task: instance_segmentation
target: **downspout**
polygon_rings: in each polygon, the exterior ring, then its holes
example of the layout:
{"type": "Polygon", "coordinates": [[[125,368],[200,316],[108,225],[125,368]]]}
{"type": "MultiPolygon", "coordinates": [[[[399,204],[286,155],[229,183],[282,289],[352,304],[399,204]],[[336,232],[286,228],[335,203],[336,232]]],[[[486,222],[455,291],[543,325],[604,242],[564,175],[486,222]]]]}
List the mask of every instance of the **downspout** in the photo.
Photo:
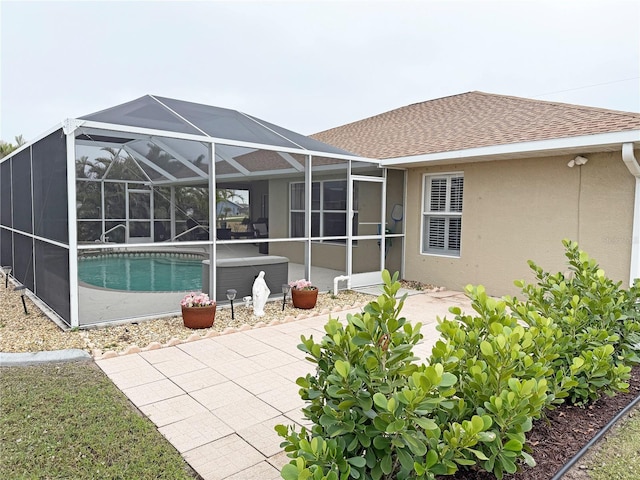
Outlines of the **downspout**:
{"type": "Polygon", "coordinates": [[[629,171],[635,178],[635,196],[633,214],[632,241],[631,248],[630,276],[629,285],[633,285],[635,279],[640,278],[640,166],[634,154],[634,143],[624,143],[622,146],[622,158],[629,171]]]}

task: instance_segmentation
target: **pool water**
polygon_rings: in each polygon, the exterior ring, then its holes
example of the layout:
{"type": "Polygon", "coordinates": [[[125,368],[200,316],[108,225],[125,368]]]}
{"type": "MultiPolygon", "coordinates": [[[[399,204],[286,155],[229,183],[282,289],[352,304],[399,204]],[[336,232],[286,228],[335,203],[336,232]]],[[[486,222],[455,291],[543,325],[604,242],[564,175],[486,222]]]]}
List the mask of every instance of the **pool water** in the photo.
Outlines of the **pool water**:
{"type": "Polygon", "coordinates": [[[184,256],[163,254],[119,254],[115,255],[105,255],[80,259],[78,263],[78,273],[80,281],[98,287],[117,290],[148,292],[158,292],[200,290],[202,286],[201,271],[202,273],[201,258],[191,255],[184,256]]]}

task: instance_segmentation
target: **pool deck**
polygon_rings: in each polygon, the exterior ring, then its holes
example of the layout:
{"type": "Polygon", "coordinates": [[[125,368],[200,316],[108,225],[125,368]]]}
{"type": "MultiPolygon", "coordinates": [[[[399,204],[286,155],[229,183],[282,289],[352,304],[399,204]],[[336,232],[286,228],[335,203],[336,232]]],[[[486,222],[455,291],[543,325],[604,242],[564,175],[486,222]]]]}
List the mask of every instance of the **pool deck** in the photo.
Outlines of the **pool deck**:
{"type": "MultiPolygon", "coordinates": [[[[132,319],[154,318],[179,314],[179,303],[186,292],[132,292],[112,290],[80,284],[78,288],[79,294],[79,316],[82,326],[97,325],[108,322],[112,324],[122,322],[126,323],[132,319]]],[[[333,279],[345,272],[314,266],[311,270],[311,277],[315,285],[322,291],[329,291],[333,289],[333,279]]],[[[219,258],[258,257],[262,256],[254,245],[250,244],[227,246],[219,251],[219,258]]],[[[289,262],[288,267],[288,281],[305,278],[305,269],[304,265],[289,262]]],[[[272,297],[281,297],[281,292],[272,292],[272,297]]]]}
{"type": "MultiPolygon", "coordinates": [[[[171,347],[96,361],[98,365],[138,408],[154,422],[160,431],[204,480],[280,480],[279,471],[289,460],[279,446],[282,440],[272,428],[277,424],[301,426],[309,423],[303,417],[301,410],[304,404],[298,394],[297,378],[313,371],[313,366],[297,348],[301,335],[322,337],[328,314],[300,320],[186,343],[171,347]]],[[[401,313],[411,321],[423,323],[422,332],[425,338],[413,349],[417,357],[426,358],[438,337],[435,318],[449,315],[448,308],[455,305],[469,311],[470,302],[462,293],[450,291],[425,293],[412,291],[401,313]]],[[[359,309],[340,311],[332,316],[345,320],[348,313],[358,313],[359,309]]]]}

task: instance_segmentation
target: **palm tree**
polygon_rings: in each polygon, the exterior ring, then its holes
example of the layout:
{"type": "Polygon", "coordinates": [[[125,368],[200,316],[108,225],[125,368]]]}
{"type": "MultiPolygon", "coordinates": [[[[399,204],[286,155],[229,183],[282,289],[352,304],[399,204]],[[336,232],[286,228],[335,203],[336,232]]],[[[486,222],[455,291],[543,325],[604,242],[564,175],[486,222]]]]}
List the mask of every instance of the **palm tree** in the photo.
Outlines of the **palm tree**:
{"type": "Polygon", "coordinates": [[[0,140],[0,158],[3,158],[8,155],[15,150],[26,143],[26,141],[22,134],[14,137],[15,145],[11,144],[11,143],[0,140]]]}

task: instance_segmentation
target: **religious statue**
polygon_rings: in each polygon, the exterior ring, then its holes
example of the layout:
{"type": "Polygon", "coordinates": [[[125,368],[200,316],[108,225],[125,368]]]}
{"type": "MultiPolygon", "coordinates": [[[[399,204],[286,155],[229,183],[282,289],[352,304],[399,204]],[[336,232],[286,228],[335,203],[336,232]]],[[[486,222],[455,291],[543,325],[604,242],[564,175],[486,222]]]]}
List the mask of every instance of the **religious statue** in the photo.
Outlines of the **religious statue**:
{"type": "Polygon", "coordinates": [[[265,272],[261,270],[254,282],[252,290],[253,298],[253,303],[254,315],[261,317],[265,315],[264,308],[268,298],[271,292],[266,283],[264,279],[265,272]]]}

